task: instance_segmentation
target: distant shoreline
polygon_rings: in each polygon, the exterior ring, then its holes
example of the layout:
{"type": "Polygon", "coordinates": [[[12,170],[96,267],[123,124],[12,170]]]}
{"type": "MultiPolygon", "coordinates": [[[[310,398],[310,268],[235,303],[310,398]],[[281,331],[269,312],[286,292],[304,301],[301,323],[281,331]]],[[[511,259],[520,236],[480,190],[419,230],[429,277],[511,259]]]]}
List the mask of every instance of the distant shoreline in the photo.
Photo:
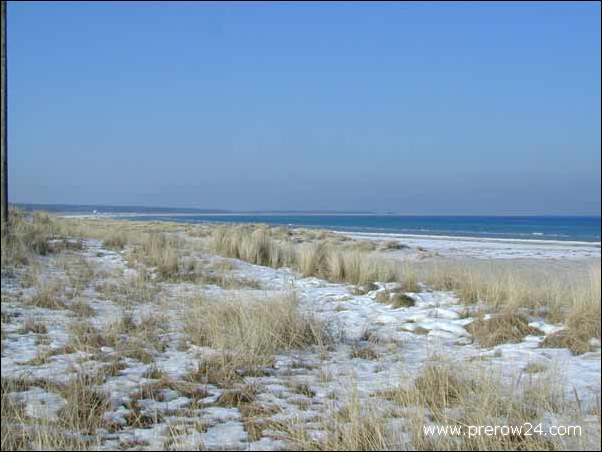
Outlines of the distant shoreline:
{"type": "MultiPolygon", "coordinates": [[[[391,240],[411,246],[417,249],[423,248],[433,251],[442,256],[455,257],[463,256],[481,258],[488,258],[492,257],[506,259],[515,257],[522,258],[541,258],[564,259],[600,258],[600,241],[558,240],[539,238],[501,237],[440,234],[426,233],[422,234],[380,231],[376,232],[356,230],[348,230],[326,225],[282,224],[265,222],[275,227],[280,226],[296,229],[304,229],[325,230],[359,240],[379,240],[384,241],[391,240]]],[[[218,218],[235,216],[231,214],[208,214],[204,215],[192,214],[149,214],[145,213],[125,214],[106,214],[93,215],[63,215],[70,218],[95,219],[110,219],[130,221],[144,221],[148,219],[186,224],[237,224],[237,222],[220,222],[218,218]],[[212,217],[213,220],[193,222],[186,219],[196,217],[212,217]]],[[[246,217],[259,217],[262,215],[246,214],[239,214],[241,220],[246,217]]],[[[261,221],[254,221],[248,223],[261,223],[261,221]]],[[[276,215],[264,215],[267,217],[276,215]]]]}
{"type": "Polygon", "coordinates": [[[66,216],[169,216],[301,216],[364,216],[418,218],[540,218],[567,218],[600,219],[601,215],[589,214],[530,214],[518,213],[496,214],[428,214],[406,213],[388,211],[384,212],[372,211],[296,210],[236,210],[180,208],[163,207],[92,205],[43,204],[9,203],[13,206],[27,210],[40,210],[66,216]]]}
{"type": "Polygon", "coordinates": [[[587,241],[554,240],[532,239],[507,238],[487,237],[480,237],[462,236],[415,234],[355,232],[331,230],[339,234],[348,235],[354,238],[362,238],[385,239],[389,238],[394,239],[423,239],[447,241],[462,241],[482,243],[497,242],[505,244],[520,244],[543,245],[557,245],[570,247],[575,246],[579,246],[601,248],[601,241],[587,241]]]}
{"type": "MultiPolygon", "coordinates": [[[[320,226],[290,225],[295,228],[322,229],[339,234],[360,238],[387,239],[385,238],[398,239],[408,238],[442,240],[453,240],[477,242],[497,242],[510,244],[515,243],[550,245],[579,246],[588,246],[601,247],[601,241],[581,241],[565,240],[506,238],[494,237],[482,237],[455,235],[419,234],[400,233],[392,232],[368,232],[341,230],[320,226]]],[[[164,213],[160,214],[148,213],[120,213],[116,214],[102,213],[100,214],[63,214],[64,217],[72,218],[93,219],[98,218],[113,219],[137,217],[143,218],[146,217],[165,217],[182,216],[186,217],[205,216],[262,216],[262,214],[243,213],[233,214],[228,214],[224,213],[218,214],[174,214],[164,213]]],[[[335,216],[352,216],[356,214],[329,214],[335,216]]],[[[326,214],[307,214],[307,216],[329,216],[326,214]]],[[[265,216],[275,216],[278,214],[267,214],[266,212],[265,216]]],[[[207,222],[198,224],[211,224],[215,222],[207,222]]],[[[373,214],[363,214],[369,216],[373,216],[373,214]]],[[[174,224],[179,221],[173,220],[174,224]]]]}

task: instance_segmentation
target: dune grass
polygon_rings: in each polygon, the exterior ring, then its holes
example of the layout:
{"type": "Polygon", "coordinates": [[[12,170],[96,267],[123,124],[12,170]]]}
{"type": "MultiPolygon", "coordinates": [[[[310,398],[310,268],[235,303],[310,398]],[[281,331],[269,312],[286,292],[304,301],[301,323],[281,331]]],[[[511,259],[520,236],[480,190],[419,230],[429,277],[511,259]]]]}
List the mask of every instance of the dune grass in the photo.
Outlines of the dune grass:
{"type": "Polygon", "coordinates": [[[520,342],[528,335],[533,335],[542,334],[538,330],[529,326],[529,322],[526,316],[506,308],[502,313],[491,314],[489,318],[486,318],[481,314],[470,324],[466,328],[477,343],[483,347],[490,347],[501,344],[508,343],[516,343],[520,342]]]}
{"type": "Polygon", "coordinates": [[[118,230],[110,233],[103,241],[103,246],[106,248],[116,250],[123,250],[128,243],[129,239],[127,235],[124,231],[118,230]]]}
{"type": "Polygon", "coordinates": [[[56,224],[48,214],[35,212],[32,216],[16,209],[11,209],[9,217],[8,232],[3,229],[1,235],[1,247],[2,271],[4,272],[12,267],[26,265],[34,255],[45,255],[52,251],[49,242],[56,234],[57,230],[56,224]]]}
{"type": "Polygon", "coordinates": [[[422,427],[429,418],[442,425],[472,426],[487,425],[521,425],[526,422],[537,424],[546,413],[572,409],[571,404],[563,398],[560,384],[549,375],[545,384],[530,380],[518,381],[510,386],[502,383],[500,376],[491,374],[486,368],[462,369],[455,365],[443,362],[435,362],[426,366],[415,380],[413,387],[398,390],[393,400],[403,406],[414,405],[418,407],[417,416],[413,421],[413,435],[412,444],[416,450],[532,450],[555,450],[560,446],[544,437],[519,435],[509,436],[496,435],[492,436],[480,435],[471,438],[440,435],[426,435],[422,427]]]}
{"type": "Polygon", "coordinates": [[[52,385],[42,381],[37,381],[2,379],[2,450],[95,450],[100,446],[94,437],[95,431],[103,425],[102,416],[109,406],[106,396],[94,388],[103,381],[94,376],[78,372],[68,383],[61,385],[52,385]],[[60,395],[66,403],[64,407],[60,409],[56,420],[44,419],[35,419],[26,415],[24,404],[13,398],[11,395],[35,386],[60,395]]]}
{"type": "Polygon", "coordinates": [[[589,341],[593,338],[600,339],[601,329],[601,320],[600,263],[593,264],[587,269],[572,270],[565,272],[554,271],[534,266],[522,266],[516,267],[511,264],[487,262],[465,263],[450,262],[417,266],[416,271],[420,278],[433,288],[454,291],[463,303],[481,305],[485,310],[494,314],[495,320],[488,322],[479,320],[471,327],[484,344],[492,345],[504,337],[513,340],[530,333],[527,323],[527,316],[531,315],[545,318],[548,322],[564,324],[565,330],[546,339],[543,346],[556,347],[567,347],[575,353],[583,353],[589,350],[589,341]]]}
{"type": "MultiPolygon", "coordinates": [[[[547,337],[542,346],[566,347],[579,354],[589,350],[591,337],[600,337],[600,266],[595,266],[586,274],[565,275],[561,278],[493,264],[448,264],[403,266],[380,255],[371,244],[359,246],[337,243],[331,235],[310,234],[302,243],[295,243],[285,228],[219,227],[207,237],[203,229],[198,238],[209,241],[212,250],[218,254],[276,268],[286,266],[304,275],[369,287],[375,281],[402,281],[402,291],[418,291],[417,281],[426,282],[430,288],[453,290],[465,304],[473,304],[478,317],[468,328],[478,344],[485,347],[522,340],[527,334],[537,333],[528,324],[530,315],[564,322],[565,330],[547,337]]],[[[76,291],[69,304],[62,280],[43,280],[37,271],[28,276],[34,291],[24,300],[40,308],[70,309],[80,317],[68,327],[69,341],[63,352],[83,351],[94,354],[104,345],[115,349],[115,360],[107,363],[107,372],[118,372],[121,360],[129,358],[151,365],[158,351],[163,351],[166,317],[135,317],[136,304],[157,301],[161,282],[216,282],[223,286],[257,286],[252,282],[228,282],[217,273],[233,270],[231,262],[224,261],[210,275],[205,268],[191,264],[191,241],[169,233],[159,225],[143,226],[126,224],[126,231],[102,229],[92,235],[105,238],[105,246],[121,250],[137,264],[135,276],[115,282],[98,283],[97,292],[120,305],[126,313],[103,329],[86,319],[95,311],[80,298],[98,274],[84,259],[64,259],[65,278],[76,291]],[[134,235],[128,228],[139,228],[134,235]]],[[[273,426],[261,424],[253,417],[262,413],[257,388],[243,379],[268,373],[276,354],[311,347],[322,349],[332,344],[331,330],[309,314],[300,312],[295,294],[264,298],[246,298],[241,294],[228,298],[201,298],[182,308],[182,318],[190,343],[210,347],[216,352],[203,357],[179,388],[199,388],[198,382],[215,384],[226,389],[216,404],[239,409],[249,435],[260,439],[262,430],[273,426]]],[[[415,450],[545,450],[557,448],[558,444],[535,437],[490,437],[466,438],[424,437],[422,425],[432,422],[466,425],[535,422],[545,413],[568,409],[573,404],[562,399],[556,386],[538,380],[514,382],[512,389],[486,373],[438,362],[427,365],[414,381],[410,379],[383,395],[407,416],[406,428],[415,450]]],[[[86,440],[63,432],[75,432],[91,435],[102,425],[102,414],[108,405],[104,394],[97,391],[100,379],[83,375],[64,387],[50,389],[62,395],[67,402],[56,425],[35,425],[23,415],[23,407],[12,402],[2,381],[2,449],[42,448],[68,450],[95,447],[86,440]]],[[[352,393],[349,402],[322,423],[326,435],[318,440],[300,426],[286,426],[287,438],[300,448],[312,450],[371,450],[396,449],[401,441],[383,421],[383,412],[362,402],[352,393]]],[[[21,223],[18,242],[6,251],[6,262],[16,267],[33,261],[31,257],[68,249],[65,231],[77,231],[76,227],[39,214],[14,220],[21,223]],[[60,246],[48,244],[60,238],[60,246]]],[[[144,428],[155,422],[136,410],[136,398],[155,397],[161,387],[173,387],[159,371],[149,369],[149,377],[161,380],[156,387],[143,387],[133,398],[130,425],[144,428]]],[[[414,302],[401,292],[385,292],[381,301],[397,307],[409,307],[414,302]]],[[[372,346],[351,349],[350,359],[377,360],[379,355],[372,346]]],[[[48,326],[26,319],[22,333],[44,335],[48,326]]],[[[313,389],[300,383],[297,392],[310,396],[313,389]]],[[[533,367],[529,379],[547,370],[533,367]]],[[[36,358],[41,365],[49,357],[42,354],[36,358]]]]}
{"type": "Polygon", "coordinates": [[[325,437],[319,439],[312,437],[303,424],[293,423],[284,427],[288,435],[287,439],[295,446],[295,450],[326,450],[337,451],[360,450],[365,451],[398,450],[401,441],[386,425],[383,421],[380,413],[374,406],[363,406],[358,397],[353,394],[349,402],[330,417],[322,420],[321,427],[326,433],[325,437]]]}
{"type": "Polygon", "coordinates": [[[324,347],[330,340],[330,336],[324,324],[309,315],[301,314],[298,309],[298,302],[293,293],[259,300],[235,298],[225,299],[200,299],[194,301],[185,315],[185,329],[192,343],[201,346],[208,346],[218,351],[219,355],[209,363],[203,364],[199,370],[206,373],[222,373],[226,382],[235,378],[235,374],[259,372],[261,368],[272,365],[274,353],[313,346],[324,347]]]}
{"type": "Polygon", "coordinates": [[[179,240],[162,233],[150,233],[144,235],[140,243],[136,244],[129,254],[129,258],[155,270],[161,278],[166,280],[175,278],[180,272],[181,254],[179,251],[181,244],[179,240]]]}
{"type": "Polygon", "coordinates": [[[536,425],[546,413],[574,409],[574,403],[564,399],[557,381],[547,379],[545,384],[532,381],[515,382],[511,385],[504,385],[498,376],[483,368],[465,369],[446,362],[436,361],[426,365],[411,385],[405,381],[398,387],[377,394],[373,403],[360,402],[355,390],[351,388],[348,402],[335,411],[324,416],[319,424],[327,434],[318,438],[310,436],[302,423],[292,422],[284,427],[288,439],[299,450],[398,450],[403,446],[418,450],[559,450],[561,444],[543,436],[533,435],[477,435],[470,437],[466,435],[429,435],[424,431],[426,425],[445,425],[462,427],[485,425],[522,425],[525,421],[536,425]],[[389,428],[383,420],[382,402],[375,401],[382,398],[392,403],[403,413],[403,428],[389,428]]]}
{"type": "MultiPolygon", "coordinates": [[[[315,276],[333,281],[359,285],[382,281],[403,281],[405,276],[402,267],[396,263],[372,252],[373,246],[368,252],[360,249],[338,247],[332,240],[321,240],[317,242],[308,242],[297,245],[281,235],[274,236],[271,229],[263,227],[257,228],[250,226],[216,226],[212,234],[210,245],[211,251],[224,256],[240,259],[254,264],[275,267],[290,267],[304,276],[315,276]]],[[[415,282],[408,277],[410,283],[415,282]]]]}
{"type": "Polygon", "coordinates": [[[35,292],[31,298],[26,302],[29,304],[40,308],[51,309],[65,309],[65,304],[64,300],[65,292],[65,283],[61,280],[55,280],[47,281],[39,279],[36,283],[35,292]]]}
{"type": "MultiPolygon", "coordinates": [[[[595,265],[586,273],[569,272],[561,275],[546,269],[524,266],[518,268],[499,262],[450,262],[402,263],[393,261],[378,252],[374,252],[375,246],[341,240],[337,235],[309,230],[293,234],[287,229],[253,225],[220,225],[212,227],[208,241],[210,250],[217,254],[275,268],[290,267],[305,276],[315,276],[332,281],[364,286],[377,281],[395,281],[403,283],[401,292],[420,290],[419,281],[434,289],[454,291],[463,303],[480,305],[488,312],[500,314],[508,320],[510,312],[515,318],[510,322],[477,322],[472,328],[477,332],[484,332],[479,343],[491,345],[505,337],[514,340],[517,336],[516,326],[531,314],[554,323],[564,322],[567,330],[546,340],[545,346],[565,346],[579,354],[589,349],[588,343],[591,338],[600,338],[600,264],[595,265]],[[496,326],[496,341],[483,337],[496,326]],[[302,243],[296,243],[290,238],[298,235],[302,243]]],[[[182,281],[213,283],[226,287],[233,285],[206,272],[181,256],[186,245],[181,238],[177,239],[159,231],[171,230],[177,226],[155,225],[146,227],[155,232],[139,234],[132,256],[157,271],[161,279],[175,282],[182,281]]],[[[128,228],[141,228],[141,225],[128,225],[128,228]]]]}
{"type": "MultiPolygon", "coordinates": [[[[2,240],[3,269],[21,265],[34,255],[48,253],[62,248],[48,244],[65,238],[93,237],[105,240],[107,246],[117,249],[128,246],[127,255],[131,262],[140,264],[139,268],[150,269],[159,279],[143,278],[136,283],[136,287],[154,286],[158,281],[215,284],[225,287],[259,287],[252,281],[237,281],[235,277],[225,277],[201,266],[199,261],[188,256],[199,240],[207,243],[210,250],[216,254],[274,268],[289,267],[305,276],[314,276],[336,282],[367,286],[377,281],[402,282],[400,293],[421,290],[418,281],[433,289],[454,291],[463,303],[478,305],[485,308],[484,312],[542,317],[553,323],[565,323],[564,331],[546,339],[545,346],[565,346],[577,353],[588,351],[590,338],[600,338],[600,264],[596,264],[587,272],[572,271],[561,274],[539,267],[525,265],[515,268],[513,264],[494,262],[440,261],[410,264],[392,260],[378,251],[376,244],[347,240],[342,236],[323,231],[303,230],[292,232],[288,229],[253,225],[215,225],[210,229],[166,223],[77,220],[52,217],[44,213],[26,214],[15,210],[11,220],[11,234],[2,240]],[[199,238],[176,235],[178,231],[187,231],[199,238]]],[[[93,274],[84,264],[69,271],[69,279],[76,289],[74,296],[79,294],[93,274]]],[[[515,322],[506,322],[506,331],[498,328],[497,337],[514,337],[515,322]]],[[[481,344],[492,342],[484,339],[481,344]]],[[[496,322],[488,322],[488,328],[496,322]]]]}

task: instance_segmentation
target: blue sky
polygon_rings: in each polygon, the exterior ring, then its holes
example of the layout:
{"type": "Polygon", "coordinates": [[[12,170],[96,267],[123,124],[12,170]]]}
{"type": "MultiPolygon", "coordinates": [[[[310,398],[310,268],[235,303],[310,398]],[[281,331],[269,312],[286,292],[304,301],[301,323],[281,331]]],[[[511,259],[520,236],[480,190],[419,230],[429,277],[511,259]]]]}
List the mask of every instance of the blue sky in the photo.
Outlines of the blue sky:
{"type": "Polygon", "coordinates": [[[465,4],[397,3],[302,4],[98,3],[10,3],[8,8],[9,44],[9,178],[11,199],[18,202],[112,204],[239,209],[287,209],[390,210],[410,214],[600,214],[600,3],[465,4]]]}

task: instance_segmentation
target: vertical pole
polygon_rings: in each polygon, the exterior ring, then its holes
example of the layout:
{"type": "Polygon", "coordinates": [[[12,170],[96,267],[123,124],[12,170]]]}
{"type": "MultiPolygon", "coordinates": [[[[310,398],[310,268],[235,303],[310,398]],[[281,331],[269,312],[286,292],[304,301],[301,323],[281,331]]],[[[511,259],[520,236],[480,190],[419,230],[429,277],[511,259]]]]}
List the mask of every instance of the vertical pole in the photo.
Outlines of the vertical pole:
{"type": "Polygon", "coordinates": [[[1,209],[2,234],[5,234],[8,230],[8,217],[9,213],[8,208],[8,176],[7,165],[8,143],[7,136],[8,132],[7,125],[7,66],[7,24],[6,20],[7,12],[7,1],[2,0],[1,3],[1,117],[1,209]]]}

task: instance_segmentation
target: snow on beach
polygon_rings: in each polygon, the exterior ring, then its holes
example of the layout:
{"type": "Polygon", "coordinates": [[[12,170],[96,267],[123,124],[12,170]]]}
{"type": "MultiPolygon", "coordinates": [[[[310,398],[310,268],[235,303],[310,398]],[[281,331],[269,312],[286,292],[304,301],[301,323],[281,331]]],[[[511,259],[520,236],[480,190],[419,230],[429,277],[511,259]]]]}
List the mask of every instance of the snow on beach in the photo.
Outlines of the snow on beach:
{"type": "Polygon", "coordinates": [[[561,241],[553,240],[484,238],[417,235],[373,233],[350,233],[338,230],[337,233],[356,239],[371,240],[387,240],[396,241],[409,247],[409,251],[401,254],[405,257],[412,257],[411,251],[417,248],[423,249],[431,255],[435,254],[447,258],[507,259],[531,259],[562,260],[599,259],[601,255],[600,242],[561,241]]]}
{"type": "MultiPolygon", "coordinates": [[[[237,276],[258,281],[260,288],[226,289],[213,285],[163,284],[164,300],[159,304],[150,303],[137,306],[135,322],[144,316],[160,316],[167,321],[162,336],[164,347],[155,354],[153,364],[127,357],[122,368],[109,375],[99,389],[109,397],[110,407],[104,415],[107,427],[98,431],[98,448],[108,450],[119,448],[164,449],[168,443],[182,449],[194,448],[248,450],[275,450],[287,447],[286,437],[269,427],[258,436],[251,435],[239,408],[222,406],[218,401],[227,390],[211,384],[198,385],[203,396],[200,402],[174,388],[163,389],[159,398],[138,400],[138,408],[142,414],[155,420],[147,425],[129,425],[132,395],[145,384],[155,382],[150,373],[156,369],[175,380],[181,379],[214,351],[197,346],[182,347],[182,299],[204,293],[215,296],[237,293],[264,296],[293,290],[299,298],[299,308],[326,322],[340,341],[326,351],[312,348],[278,355],[273,365],[260,376],[245,376],[245,383],[257,388],[256,401],[269,408],[262,416],[262,423],[302,423],[311,437],[320,438],[325,434],[320,418],[341,409],[352,397],[358,397],[363,405],[373,403],[377,394],[397,386],[410,384],[428,363],[439,360],[478,367],[512,385],[517,385],[526,380],[544,382],[560,371],[563,381],[565,398],[578,401],[584,414],[595,411],[600,395],[600,348],[598,343],[591,352],[575,356],[565,349],[541,348],[542,339],[563,327],[548,324],[538,317],[529,319],[537,332],[518,343],[507,343],[484,349],[476,345],[466,327],[474,321],[470,306],[463,306],[452,292],[426,290],[407,294],[414,302],[413,306],[395,308],[377,301],[379,295],[398,288],[393,284],[379,284],[359,296],[352,286],[325,281],[314,277],[305,278],[286,268],[275,269],[199,253],[197,257],[212,262],[230,262],[237,276]],[[541,365],[542,372],[526,374],[528,366],[541,365]]],[[[3,329],[2,377],[63,384],[79,372],[100,369],[117,354],[109,345],[93,353],[69,352],[65,347],[69,341],[68,326],[74,316],[70,310],[40,308],[24,303],[34,289],[21,288],[18,275],[2,277],[2,307],[3,329]],[[40,334],[25,329],[25,322],[32,317],[48,326],[47,341],[40,341],[40,334]],[[39,363],[35,358],[43,351],[54,351],[39,363]]],[[[65,404],[63,397],[34,383],[26,390],[8,395],[24,405],[26,414],[33,418],[55,419],[65,404]]],[[[109,274],[130,274],[122,253],[106,250],[98,240],[85,240],[81,256],[109,274]]],[[[93,284],[86,288],[85,297],[94,312],[91,322],[101,330],[118,318],[123,309],[116,301],[102,298],[93,284]]],[[[376,404],[384,421],[399,430],[400,448],[411,447],[403,423],[403,410],[383,398],[376,404]]],[[[599,444],[599,421],[596,416],[584,415],[578,420],[591,435],[581,445],[599,444]]],[[[481,241],[467,243],[467,253],[477,256],[485,249],[481,241]]],[[[48,258],[44,258],[47,271],[61,277],[61,270],[48,258]]],[[[448,242],[432,240],[430,249],[443,254],[448,242]]],[[[413,246],[425,244],[424,238],[410,240],[404,236],[403,241],[413,246]]],[[[495,256],[504,256],[508,245],[503,243],[495,256]]],[[[526,245],[517,252],[533,255],[533,250],[526,245]]]]}

